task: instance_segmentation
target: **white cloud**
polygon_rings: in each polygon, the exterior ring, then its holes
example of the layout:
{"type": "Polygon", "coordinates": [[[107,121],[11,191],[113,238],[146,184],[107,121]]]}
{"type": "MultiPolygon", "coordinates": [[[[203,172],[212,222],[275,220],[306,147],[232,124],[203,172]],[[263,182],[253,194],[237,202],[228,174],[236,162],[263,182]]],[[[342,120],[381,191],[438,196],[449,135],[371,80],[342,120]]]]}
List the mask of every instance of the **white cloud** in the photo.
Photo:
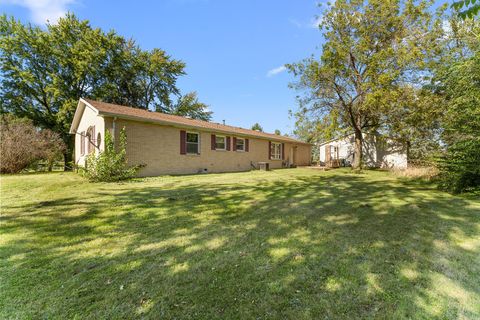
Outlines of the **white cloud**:
{"type": "Polygon", "coordinates": [[[48,21],[51,23],[56,23],[58,19],[66,14],[68,5],[75,2],[75,0],[4,0],[0,2],[3,3],[17,5],[27,8],[30,12],[31,17],[33,22],[39,24],[43,24],[48,21]]]}
{"type": "Polygon", "coordinates": [[[272,69],[267,72],[267,77],[271,77],[281,73],[287,70],[287,68],[283,65],[276,68],[272,69]]]}

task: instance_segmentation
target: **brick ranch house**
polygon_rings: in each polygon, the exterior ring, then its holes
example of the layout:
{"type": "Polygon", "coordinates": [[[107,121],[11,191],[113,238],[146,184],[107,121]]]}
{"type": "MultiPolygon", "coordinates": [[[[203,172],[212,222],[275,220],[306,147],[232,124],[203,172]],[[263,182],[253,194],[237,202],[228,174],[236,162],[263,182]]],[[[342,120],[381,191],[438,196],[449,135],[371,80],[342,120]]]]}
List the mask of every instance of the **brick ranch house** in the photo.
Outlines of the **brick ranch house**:
{"type": "Polygon", "coordinates": [[[267,162],[272,169],[301,165],[309,165],[311,160],[311,145],[293,138],[183,117],[80,98],[69,133],[75,134],[74,162],[83,167],[87,155],[93,152],[98,153],[104,149],[103,139],[107,130],[118,140],[121,128],[125,128],[127,137],[127,160],[130,165],[145,165],[138,174],[142,176],[153,176],[165,174],[188,174],[204,172],[223,172],[246,171],[257,168],[259,162],[267,162]]]}

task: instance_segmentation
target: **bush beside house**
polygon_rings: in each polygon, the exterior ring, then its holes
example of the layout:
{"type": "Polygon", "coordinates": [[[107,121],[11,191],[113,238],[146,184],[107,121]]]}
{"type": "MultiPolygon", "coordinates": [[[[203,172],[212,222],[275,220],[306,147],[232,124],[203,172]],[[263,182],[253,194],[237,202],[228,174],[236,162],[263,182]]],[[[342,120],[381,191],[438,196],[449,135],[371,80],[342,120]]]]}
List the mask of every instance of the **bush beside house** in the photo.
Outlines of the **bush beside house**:
{"type": "Polygon", "coordinates": [[[115,144],[109,131],[106,131],[105,136],[105,149],[98,154],[92,153],[87,157],[85,168],[80,169],[83,176],[92,182],[110,182],[128,179],[134,177],[137,173],[141,166],[127,166],[126,149],[126,137],[125,128],[123,128],[120,133],[120,140],[116,149],[115,144]]]}

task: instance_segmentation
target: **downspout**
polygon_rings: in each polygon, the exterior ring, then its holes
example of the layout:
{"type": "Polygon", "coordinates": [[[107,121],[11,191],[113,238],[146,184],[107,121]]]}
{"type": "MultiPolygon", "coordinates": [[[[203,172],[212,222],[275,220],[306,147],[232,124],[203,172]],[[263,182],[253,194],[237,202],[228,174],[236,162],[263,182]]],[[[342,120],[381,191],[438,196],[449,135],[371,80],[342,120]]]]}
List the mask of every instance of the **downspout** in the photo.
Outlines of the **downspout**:
{"type": "Polygon", "coordinates": [[[113,130],[112,139],[114,143],[115,141],[116,127],[116,123],[117,117],[115,117],[113,118],[112,127],[112,132],[113,130]]]}

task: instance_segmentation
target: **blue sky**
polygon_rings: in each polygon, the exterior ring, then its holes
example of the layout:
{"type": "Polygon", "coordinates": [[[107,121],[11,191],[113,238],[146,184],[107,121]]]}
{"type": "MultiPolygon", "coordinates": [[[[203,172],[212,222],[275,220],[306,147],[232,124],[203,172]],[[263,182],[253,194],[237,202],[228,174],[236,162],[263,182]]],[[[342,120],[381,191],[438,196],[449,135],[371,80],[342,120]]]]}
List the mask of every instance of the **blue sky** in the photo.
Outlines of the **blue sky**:
{"type": "Polygon", "coordinates": [[[134,38],[143,49],[161,48],[174,58],[183,60],[186,64],[187,75],[181,78],[178,83],[182,92],[197,91],[201,101],[208,104],[214,113],[212,121],[219,122],[225,120],[227,124],[249,128],[258,121],[268,133],[278,129],[283,133],[292,131],[294,122],[288,115],[288,110],[296,108],[295,97],[297,93],[287,86],[294,78],[281,67],[286,63],[296,62],[313,54],[318,54],[321,43],[321,33],[315,26],[315,18],[321,11],[317,5],[318,1],[304,0],[265,0],[257,1],[195,0],[131,1],[66,0],[0,0],[0,11],[24,21],[41,24],[47,19],[54,21],[67,11],[73,12],[82,19],[88,19],[93,26],[108,30],[113,29],[123,36],[134,38]]]}

